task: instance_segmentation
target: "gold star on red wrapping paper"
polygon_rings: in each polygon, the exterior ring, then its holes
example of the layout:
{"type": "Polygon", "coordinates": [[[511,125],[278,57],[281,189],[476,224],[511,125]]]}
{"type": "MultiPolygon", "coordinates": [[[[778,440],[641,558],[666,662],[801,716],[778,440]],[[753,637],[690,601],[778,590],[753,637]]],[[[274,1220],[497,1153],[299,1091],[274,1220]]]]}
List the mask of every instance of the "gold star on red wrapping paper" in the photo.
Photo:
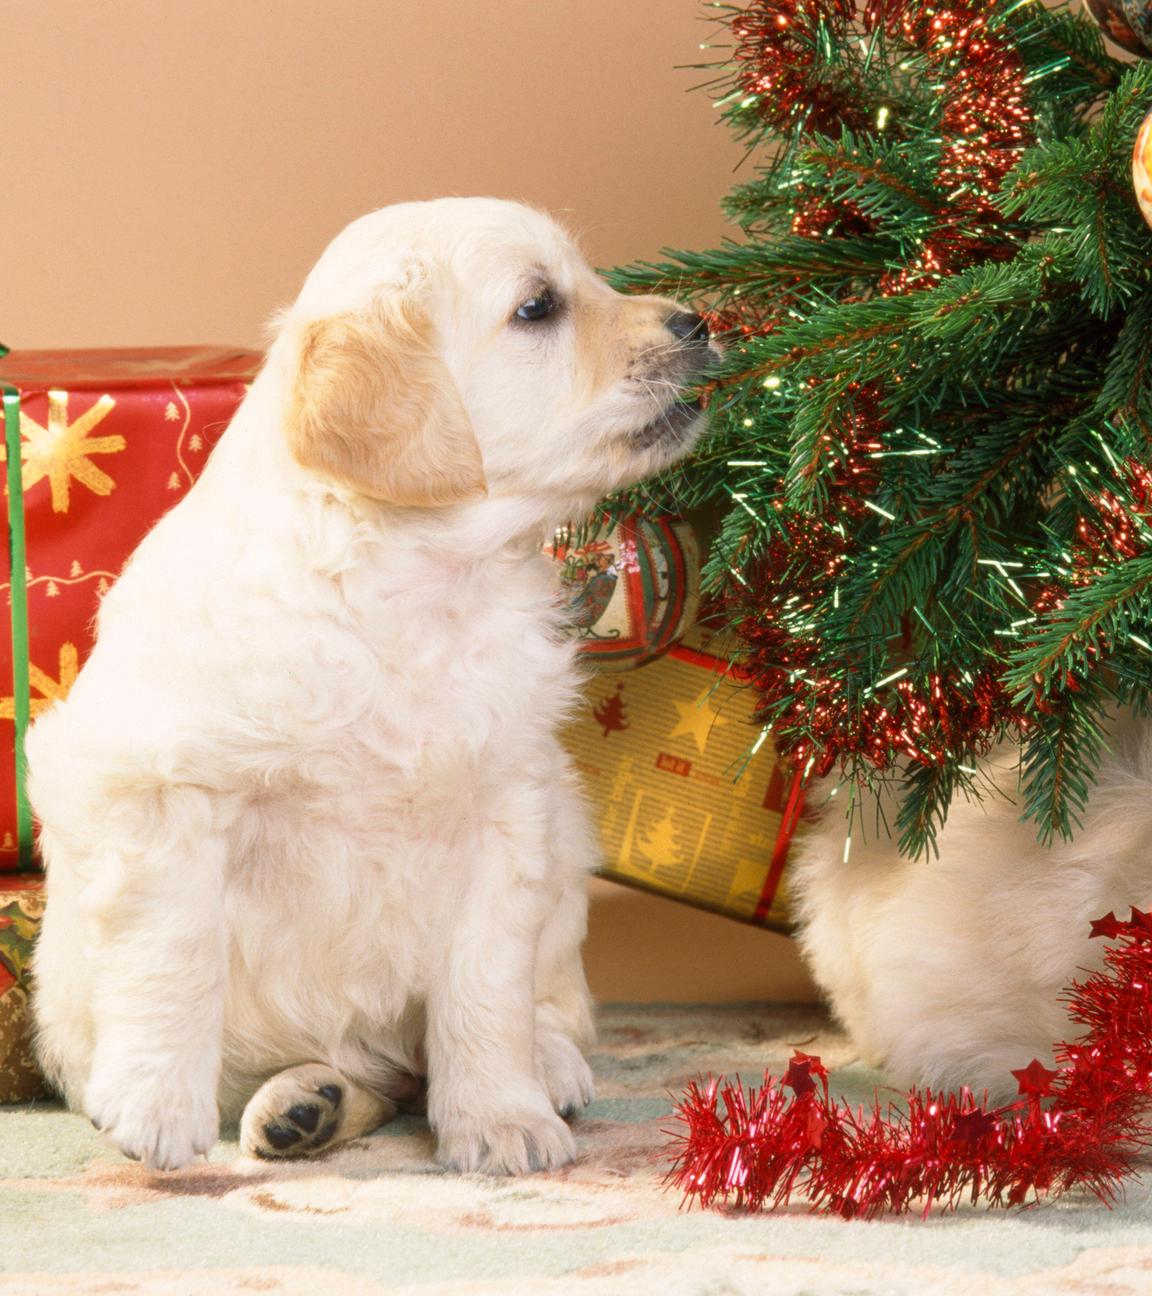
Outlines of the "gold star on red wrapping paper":
{"type": "MultiPolygon", "coordinates": [[[[91,430],[105,418],[116,403],[110,395],[103,395],[93,406],[70,424],[68,418],[68,392],[53,390],[48,392],[48,425],[43,427],[22,410],[20,414],[23,464],[22,479],[26,491],[46,476],[50,482],[53,512],[68,512],[70,484],[72,477],[99,496],[107,496],[115,487],[115,481],[92,461],[91,456],[115,453],[125,449],[125,438],[119,435],[90,437],[91,430]]],[[[0,458],[6,458],[1,445],[0,458]]]]}
{"type": "MultiPolygon", "coordinates": [[[[33,718],[39,715],[54,702],[65,698],[77,678],[79,666],[78,651],[74,644],[66,642],[58,649],[59,677],[55,679],[33,663],[29,663],[29,681],[31,690],[38,692],[40,697],[30,697],[30,713],[33,718]]],[[[13,720],[15,713],[13,696],[0,697],[0,720],[13,720]]]]}

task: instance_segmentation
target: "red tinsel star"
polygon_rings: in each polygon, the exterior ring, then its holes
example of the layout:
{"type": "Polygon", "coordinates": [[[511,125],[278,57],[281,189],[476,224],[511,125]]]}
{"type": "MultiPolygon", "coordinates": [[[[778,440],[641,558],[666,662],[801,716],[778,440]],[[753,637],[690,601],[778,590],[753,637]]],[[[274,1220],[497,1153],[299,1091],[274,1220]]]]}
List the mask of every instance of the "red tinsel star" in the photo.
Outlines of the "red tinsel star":
{"type": "Polygon", "coordinates": [[[1113,940],[1123,928],[1123,924],[1116,917],[1114,911],[1109,911],[1106,915],[1090,923],[1090,938],[1102,937],[1113,940]]]}
{"type": "Polygon", "coordinates": [[[791,1060],[788,1068],[781,1080],[782,1085],[792,1089],[796,1096],[800,1098],[815,1091],[816,1085],[812,1078],[812,1059],[801,1054],[795,1054],[791,1060]]]}
{"type": "Polygon", "coordinates": [[[969,1146],[974,1145],[997,1127],[996,1115],[978,1108],[964,1112],[960,1112],[955,1116],[953,1137],[956,1142],[969,1146]]]}
{"type": "Polygon", "coordinates": [[[805,1131],[809,1146],[818,1150],[822,1147],[824,1134],[828,1124],[828,1120],[817,1107],[812,1107],[808,1113],[806,1120],[805,1131]]]}
{"type": "Polygon", "coordinates": [[[1045,1068],[1039,1060],[1034,1058],[1026,1068],[1011,1071],[1012,1076],[1018,1080],[1020,1095],[1048,1096],[1052,1091],[1052,1082],[1058,1078],[1061,1072],[1045,1068]]]}
{"type": "Polygon", "coordinates": [[[1141,940],[1152,940],[1152,913],[1142,911],[1133,906],[1131,910],[1130,922],[1132,935],[1141,940]]]}
{"type": "Polygon", "coordinates": [[[811,1075],[823,1081],[828,1078],[828,1072],[819,1055],[809,1055],[794,1048],[790,1062],[797,1063],[808,1063],[811,1075]]]}

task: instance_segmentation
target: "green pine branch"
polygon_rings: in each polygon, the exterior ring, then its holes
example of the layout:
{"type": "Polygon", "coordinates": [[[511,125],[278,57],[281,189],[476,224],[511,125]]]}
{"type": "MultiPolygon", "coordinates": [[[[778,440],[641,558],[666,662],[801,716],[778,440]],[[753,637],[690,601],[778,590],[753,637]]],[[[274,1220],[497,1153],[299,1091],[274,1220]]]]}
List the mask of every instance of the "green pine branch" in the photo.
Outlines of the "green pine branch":
{"type": "MultiPolygon", "coordinates": [[[[666,249],[657,258],[610,272],[617,288],[671,294],[700,308],[737,313],[753,331],[733,334],[712,395],[714,432],[691,460],[614,504],[715,511],[716,537],[704,567],[707,590],[781,643],[782,660],[759,662],[764,679],[794,677],[796,691],[763,697],[762,714],[779,725],[784,743],[820,742],[817,680],[835,685],[849,729],[880,706],[899,708],[901,687],[926,698],[934,680],[998,679],[1012,703],[987,733],[942,744],[920,762],[894,747],[889,773],[904,789],[894,823],[905,852],[929,851],[955,794],[981,794],[968,772],[991,741],[1020,743],[1025,812],[1045,841],[1075,830],[1102,751],[1103,716],[1112,705],[1152,706],[1152,513],[1129,469],[1152,453],[1152,237],[1134,199],[1129,172],[1132,143],[1152,100],[1152,59],[1126,65],[1111,58],[1094,23],[1065,7],[992,0],[984,7],[993,39],[1009,42],[1020,65],[1033,137],[995,193],[952,187],[942,89],[954,65],[908,47],[898,26],[849,33],[827,14],[804,49],[808,94],[779,116],[738,66],[713,66],[709,92],[750,152],[751,171],[725,203],[742,235],[705,251],[666,249]],[[834,580],[793,536],[819,526],[841,528],[844,544],[834,580]],[[778,569],[767,579],[760,565],[771,552],[778,569]],[[1108,540],[1125,517],[1124,547],[1108,540]]],[[[873,782],[878,775],[864,756],[845,755],[844,776],[873,782]]],[[[744,7],[722,3],[711,10],[722,21],[744,7]]]]}

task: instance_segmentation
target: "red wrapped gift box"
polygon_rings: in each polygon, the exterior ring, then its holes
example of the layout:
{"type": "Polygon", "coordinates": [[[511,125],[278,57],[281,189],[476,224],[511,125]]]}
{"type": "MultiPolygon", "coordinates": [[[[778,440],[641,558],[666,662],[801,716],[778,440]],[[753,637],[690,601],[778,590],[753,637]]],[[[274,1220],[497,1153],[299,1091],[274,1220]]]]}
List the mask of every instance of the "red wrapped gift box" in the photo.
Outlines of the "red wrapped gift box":
{"type": "Polygon", "coordinates": [[[0,358],[7,449],[19,444],[21,474],[8,462],[9,563],[4,582],[8,610],[0,641],[0,871],[34,867],[30,822],[16,778],[24,725],[52,701],[65,695],[92,645],[93,620],[102,595],[145,534],[189,489],[243,396],[262,358],[255,352],[221,348],[161,348],[142,351],[104,350],[23,352],[0,358]],[[19,580],[22,548],[25,581],[19,580]]]}

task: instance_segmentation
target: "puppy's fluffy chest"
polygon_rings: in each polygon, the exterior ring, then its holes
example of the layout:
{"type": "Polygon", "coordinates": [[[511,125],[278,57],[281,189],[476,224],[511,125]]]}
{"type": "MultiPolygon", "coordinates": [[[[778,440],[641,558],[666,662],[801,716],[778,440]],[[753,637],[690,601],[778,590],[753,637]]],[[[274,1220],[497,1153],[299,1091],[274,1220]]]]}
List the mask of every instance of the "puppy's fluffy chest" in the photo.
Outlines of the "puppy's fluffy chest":
{"type": "Polygon", "coordinates": [[[303,601],[326,610],[315,619],[278,614],[253,599],[252,615],[275,618],[282,647],[274,664],[262,659],[233,661],[232,687],[244,697],[242,712],[254,718],[251,745],[242,733],[247,769],[244,823],[251,835],[245,858],[295,857],[301,841],[338,840],[348,866],[376,868],[387,858],[394,885],[415,840],[424,843],[424,878],[439,871],[426,852],[451,857],[481,817],[501,822],[522,812],[533,791],[562,777],[557,731],[573,703],[579,684],[573,646],[560,632],[551,564],[530,547],[476,557],[465,548],[414,552],[392,535],[345,546],[338,572],[314,564],[298,566],[296,579],[312,589],[303,601]]]}
{"type": "Polygon", "coordinates": [[[514,552],[484,562],[436,560],[390,566],[368,564],[344,576],[342,583],[352,623],[350,630],[367,647],[379,668],[365,715],[365,735],[375,734],[386,743],[380,755],[408,768],[484,755],[487,761],[500,763],[502,749],[552,736],[570,706],[578,684],[572,646],[562,638],[550,570],[539,555],[514,552]]]}

